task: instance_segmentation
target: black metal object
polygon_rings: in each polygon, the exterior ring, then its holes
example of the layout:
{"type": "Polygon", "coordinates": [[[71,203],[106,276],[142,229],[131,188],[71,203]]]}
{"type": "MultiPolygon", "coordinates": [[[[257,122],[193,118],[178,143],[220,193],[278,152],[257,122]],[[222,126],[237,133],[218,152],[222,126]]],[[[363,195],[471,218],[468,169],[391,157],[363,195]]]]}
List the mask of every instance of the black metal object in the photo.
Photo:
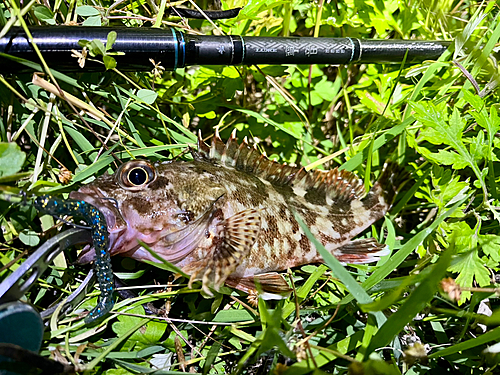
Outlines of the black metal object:
{"type": "Polygon", "coordinates": [[[44,328],[42,317],[47,318],[57,309],[63,314],[67,313],[77,306],[86,296],[87,288],[93,283],[93,274],[92,269],[77,290],[61,302],[62,306],[57,305],[39,314],[31,305],[19,301],[29,290],[53,261],[55,257],[67,248],[77,244],[90,243],[92,238],[90,231],[82,229],[69,229],[48,240],[10,275],[0,283],[0,375],[27,373],[31,367],[45,369],[46,373],[57,373],[66,372],[73,373],[72,367],[66,367],[56,362],[41,357],[36,354],[41,346],[44,328]],[[22,367],[23,362],[29,367],[22,367]]]}
{"type": "Polygon", "coordinates": [[[17,301],[23,297],[53,261],[57,255],[67,248],[76,244],[91,243],[91,237],[90,231],[82,229],[70,229],[63,232],[47,241],[20,266],[10,275],[0,283],[0,305],[6,303],[17,301]]]}
{"type": "MultiPolygon", "coordinates": [[[[137,71],[152,70],[151,58],[169,71],[191,65],[288,64],[332,64],[401,62],[407,52],[407,61],[412,62],[438,58],[452,42],[444,41],[391,40],[365,40],[354,38],[261,37],[187,35],[174,29],[93,27],[34,27],[30,28],[34,41],[42,53],[49,66],[57,70],[76,71],[82,70],[77,63],[77,59],[71,56],[73,50],[81,51],[79,40],[101,40],[105,45],[109,32],[115,31],[118,37],[113,45],[113,51],[125,53],[120,56],[115,56],[120,70],[137,71]]],[[[22,28],[12,28],[4,37],[0,38],[0,53],[23,58],[32,61],[39,61],[32,46],[22,28]]],[[[0,71],[8,71],[19,70],[20,66],[4,56],[0,56],[0,71]]],[[[104,66],[94,62],[88,62],[84,69],[104,70],[104,66]]]]}
{"type": "Polygon", "coordinates": [[[203,13],[196,10],[184,8],[175,7],[171,7],[166,10],[170,15],[176,16],[193,19],[206,19],[207,17],[213,20],[233,18],[237,17],[242,8],[235,8],[223,11],[221,10],[204,10],[203,13]]]}

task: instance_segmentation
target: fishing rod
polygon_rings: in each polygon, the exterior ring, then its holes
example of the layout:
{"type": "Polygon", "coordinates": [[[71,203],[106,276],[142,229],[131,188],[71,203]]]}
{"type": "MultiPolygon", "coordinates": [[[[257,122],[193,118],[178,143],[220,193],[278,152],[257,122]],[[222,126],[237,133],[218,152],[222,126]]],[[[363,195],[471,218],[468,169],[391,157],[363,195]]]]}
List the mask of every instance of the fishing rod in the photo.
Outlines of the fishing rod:
{"type": "MultiPolygon", "coordinates": [[[[118,69],[126,71],[147,71],[154,68],[150,58],[167,70],[173,70],[193,65],[312,64],[388,63],[401,63],[407,53],[406,61],[413,62],[436,59],[447,49],[451,42],[446,41],[396,40],[377,40],[373,39],[313,37],[260,37],[231,35],[227,36],[192,35],[181,32],[173,28],[133,28],[61,26],[29,27],[33,38],[49,67],[64,71],[82,71],[72,53],[83,50],[79,40],[91,41],[97,39],[105,45],[109,32],[114,31],[118,34],[111,50],[120,54],[112,55],[116,59],[118,69]]],[[[0,39],[0,53],[38,62],[38,58],[28,37],[22,28],[14,27],[0,39]]],[[[23,67],[4,56],[0,56],[0,71],[17,71],[23,67]]],[[[89,60],[84,69],[97,70],[104,70],[104,65],[89,60]]]]}

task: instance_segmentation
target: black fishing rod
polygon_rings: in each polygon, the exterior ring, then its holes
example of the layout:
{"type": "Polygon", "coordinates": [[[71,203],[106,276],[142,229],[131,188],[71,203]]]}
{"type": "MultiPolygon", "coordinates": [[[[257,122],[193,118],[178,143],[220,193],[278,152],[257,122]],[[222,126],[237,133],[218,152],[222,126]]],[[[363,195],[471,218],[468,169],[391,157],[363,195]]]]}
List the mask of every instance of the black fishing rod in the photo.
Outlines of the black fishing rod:
{"type": "MultiPolygon", "coordinates": [[[[116,59],[118,69],[128,71],[147,71],[153,69],[152,59],[169,71],[192,65],[312,64],[388,63],[401,63],[407,53],[406,61],[411,62],[437,59],[452,42],[444,41],[393,40],[357,39],[359,38],[266,37],[189,35],[171,28],[162,29],[152,28],[79,27],[69,26],[50,26],[48,27],[30,27],[30,31],[45,60],[51,68],[67,71],[81,71],[76,58],[72,57],[72,50],[81,51],[80,40],[101,40],[105,46],[109,32],[114,31],[118,34],[112,51],[124,54],[112,56],[116,59]]],[[[0,39],[0,52],[32,61],[39,61],[31,43],[22,28],[14,27],[0,39]]],[[[16,71],[23,67],[0,55],[0,71],[16,71]]],[[[85,65],[85,69],[104,70],[104,65],[90,61],[85,65]]]]}

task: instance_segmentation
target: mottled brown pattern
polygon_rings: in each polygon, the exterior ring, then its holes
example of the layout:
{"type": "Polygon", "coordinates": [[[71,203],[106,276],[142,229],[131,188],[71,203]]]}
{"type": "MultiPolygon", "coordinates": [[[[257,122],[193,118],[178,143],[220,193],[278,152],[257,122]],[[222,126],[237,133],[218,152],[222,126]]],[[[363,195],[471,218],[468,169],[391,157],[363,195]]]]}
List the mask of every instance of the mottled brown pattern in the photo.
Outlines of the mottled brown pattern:
{"type": "Polygon", "coordinates": [[[308,253],[311,249],[311,244],[307,237],[305,235],[301,235],[300,241],[299,242],[300,248],[304,253],[308,253]]]}
{"type": "Polygon", "coordinates": [[[156,190],[163,189],[170,184],[170,180],[167,178],[162,176],[158,176],[148,187],[152,190],[156,190]]]}
{"type": "Polygon", "coordinates": [[[276,217],[268,215],[266,215],[266,219],[268,227],[269,228],[265,231],[267,232],[269,236],[276,236],[278,233],[278,229],[277,220],[278,220],[276,217]]]}
{"type": "Polygon", "coordinates": [[[308,191],[304,197],[308,203],[311,203],[315,205],[325,206],[326,204],[326,194],[323,192],[313,188],[308,191]]]}
{"type": "Polygon", "coordinates": [[[292,226],[292,233],[295,234],[299,231],[300,227],[297,221],[295,220],[291,220],[292,226]]]}
{"type": "Polygon", "coordinates": [[[317,213],[309,211],[302,210],[298,210],[304,220],[305,220],[305,224],[309,227],[315,225],[318,217],[317,213]]]}
{"type": "MultiPolygon", "coordinates": [[[[193,161],[176,161],[152,165],[146,162],[134,161],[124,164],[114,176],[104,175],[74,194],[106,210],[105,214],[110,228],[111,254],[125,254],[139,260],[157,260],[139,246],[138,240],[146,242],[158,254],[193,275],[191,282],[196,279],[202,280],[204,291],[209,295],[211,287],[218,287],[229,275],[234,282],[272,271],[277,271],[319,260],[318,253],[303,233],[294,217],[293,210],[297,212],[321,242],[332,252],[349,243],[351,239],[385,214],[396,191],[395,186],[381,187],[392,175],[383,175],[380,182],[363,198],[363,184],[353,175],[346,171],[313,172],[272,162],[244,143],[240,145],[233,136],[226,144],[216,137],[210,147],[200,141],[193,161]],[[139,186],[129,186],[123,171],[146,167],[147,175],[155,178],[139,186]],[[113,198],[119,206],[114,206],[113,200],[102,200],[101,197],[113,198]]],[[[348,254],[341,258],[358,262],[375,260],[377,253],[367,247],[349,258],[348,254]]],[[[87,261],[91,259],[88,254],[82,260],[87,261]]]]}

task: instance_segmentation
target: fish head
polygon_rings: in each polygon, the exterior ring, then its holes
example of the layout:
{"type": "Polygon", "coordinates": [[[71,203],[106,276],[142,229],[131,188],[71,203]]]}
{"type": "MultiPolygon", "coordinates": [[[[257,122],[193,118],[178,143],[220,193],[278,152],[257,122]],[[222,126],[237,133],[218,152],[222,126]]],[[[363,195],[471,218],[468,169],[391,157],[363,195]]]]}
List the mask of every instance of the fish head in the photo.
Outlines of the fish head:
{"type": "MultiPolygon", "coordinates": [[[[111,255],[121,254],[140,260],[150,259],[150,255],[140,248],[139,240],[144,242],[168,261],[174,262],[185,256],[195,248],[196,243],[205,233],[211,214],[215,200],[224,194],[214,183],[199,175],[188,162],[172,161],[155,164],[144,160],[134,160],[122,164],[113,175],[104,174],[89,184],[70,194],[70,198],[84,201],[93,205],[101,211],[107,222],[111,255]]],[[[94,260],[94,253],[91,248],[80,257],[79,262],[86,263],[94,260]]]]}

